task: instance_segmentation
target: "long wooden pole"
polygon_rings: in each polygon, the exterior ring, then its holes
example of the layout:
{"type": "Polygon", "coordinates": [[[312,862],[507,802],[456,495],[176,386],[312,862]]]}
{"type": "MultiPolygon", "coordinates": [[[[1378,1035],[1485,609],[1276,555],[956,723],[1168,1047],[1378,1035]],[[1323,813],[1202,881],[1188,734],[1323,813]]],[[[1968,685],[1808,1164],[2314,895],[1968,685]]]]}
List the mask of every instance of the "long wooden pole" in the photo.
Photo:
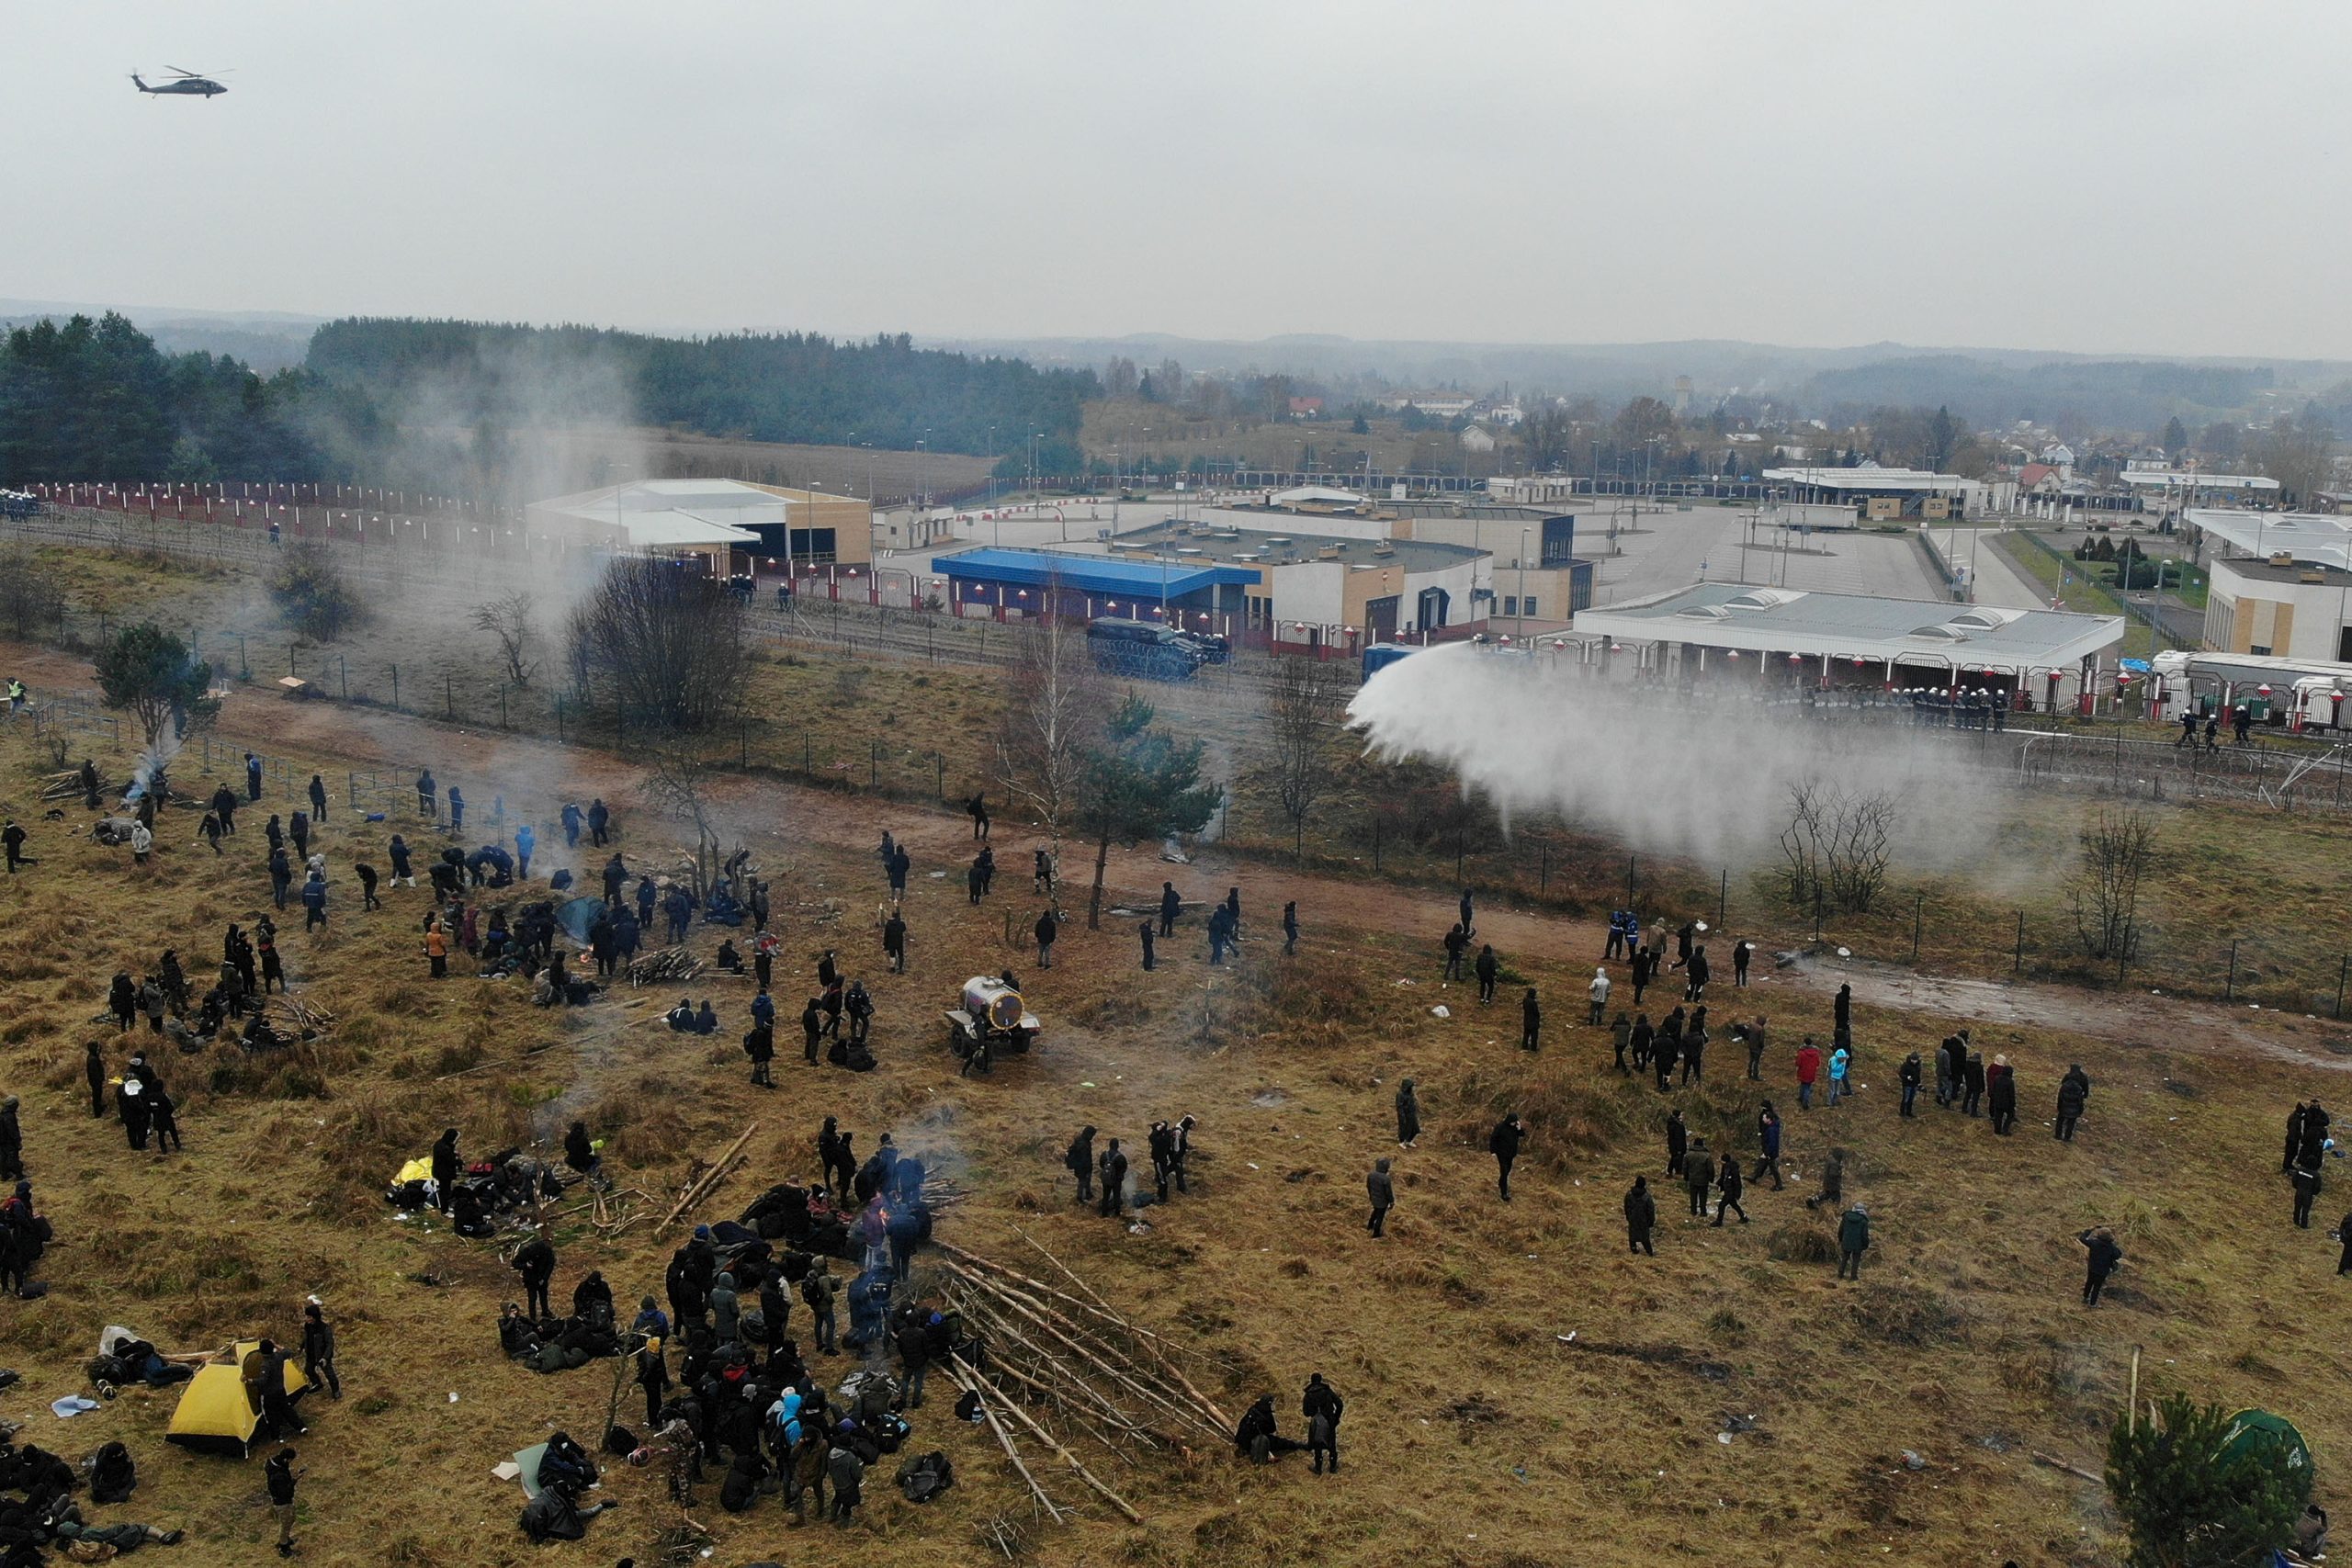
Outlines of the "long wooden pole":
{"type": "Polygon", "coordinates": [[[2143,1348],[2135,1344],[2132,1353],[2130,1376],[2130,1389],[2127,1410],[2127,1435],[2136,1435],[2139,1378],[2143,1348]]]}
{"type": "Polygon", "coordinates": [[[1164,1342],[1159,1336],[1133,1325],[1117,1315],[1089,1284],[1025,1232],[1015,1227],[1019,1234],[1090,1296],[1093,1298],[1102,1313],[1138,1339],[1165,1371],[1223,1427],[1230,1428],[1237,1425],[1215,1403],[1194,1387],[1161,1348],[1164,1342]]]}
{"type": "MultiPolygon", "coordinates": [[[[1007,1399],[1004,1403],[1005,1409],[1025,1427],[1035,1437],[1063,1461],[1091,1487],[1109,1501],[1133,1523],[1143,1524],[1143,1518],[1131,1506],[1091,1473],[1075,1456],[1057,1441],[1023,1409],[1017,1401],[1007,1399]]],[[[967,1386],[978,1383],[978,1374],[959,1357],[951,1356],[951,1362],[968,1379],[967,1386]]],[[[983,1408],[987,1407],[986,1396],[982,1394],[983,1408]]]]}
{"type": "Polygon", "coordinates": [[[984,1418],[1006,1456],[1038,1501],[1057,1523],[1066,1523],[1062,1510],[1044,1490],[1021,1459],[1002,1426],[998,1420],[987,1393],[964,1378],[959,1371],[957,1378],[958,1385],[976,1395],[984,1418]]]}
{"type": "Polygon", "coordinates": [[[704,1176],[689,1185],[657,1227],[657,1232],[675,1221],[682,1213],[715,1188],[729,1168],[730,1163],[761,1124],[754,1120],[725,1151],[704,1176]]]}

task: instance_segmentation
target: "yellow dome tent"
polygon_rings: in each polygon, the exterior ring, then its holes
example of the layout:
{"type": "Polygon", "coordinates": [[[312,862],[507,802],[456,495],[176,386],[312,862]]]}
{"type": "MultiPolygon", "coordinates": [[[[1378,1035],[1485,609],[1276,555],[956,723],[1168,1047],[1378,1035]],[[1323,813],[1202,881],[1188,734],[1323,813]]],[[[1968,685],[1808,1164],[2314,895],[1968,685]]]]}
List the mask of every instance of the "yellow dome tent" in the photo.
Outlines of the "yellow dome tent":
{"type": "MultiPolygon", "coordinates": [[[[243,1359],[257,1348],[259,1341],[238,1341],[228,1360],[209,1362],[198,1368],[186,1387],[167,1429],[167,1440],[198,1450],[246,1457],[259,1423],[259,1415],[251,1407],[241,1376],[243,1359]]],[[[285,1388],[290,1398],[308,1387],[307,1378],[290,1359],[284,1363],[285,1388]]]]}

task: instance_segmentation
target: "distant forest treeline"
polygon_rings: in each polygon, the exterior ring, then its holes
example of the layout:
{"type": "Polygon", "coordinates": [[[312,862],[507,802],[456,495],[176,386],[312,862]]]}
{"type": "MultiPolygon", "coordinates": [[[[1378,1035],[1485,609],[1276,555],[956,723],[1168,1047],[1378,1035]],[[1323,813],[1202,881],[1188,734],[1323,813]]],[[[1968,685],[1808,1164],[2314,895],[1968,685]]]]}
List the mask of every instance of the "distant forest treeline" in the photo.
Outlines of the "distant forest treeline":
{"type": "Polygon", "coordinates": [[[2175,416],[2195,423],[2248,408],[2277,383],[2268,367],[2237,367],[2157,361],[2059,361],[2020,367],[1953,354],[1895,357],[1817,372],[1798,400],[1806,412],[1829,414],[1888,405],[1941,405],[1977,426],[2001,426],[2022,417],[2051,424],[2064,417],[2101,428],[2155,431],[2175,416]]]}
{"type": "Polygon", "coordinates": [[[514,433],[538,423],[658,424],[758,440],[977,453],[1025,447],[1033,432],[1066,443],[1077,434],[1083,402],[1100,390],[1091,371],[1042,371],[1023,362],[914,348],[904,335],[847,344],[804,333],[677,340],[576,328],[532,328],[450,321],[345,320],[318,329],[304,367],[263,378],[228,355],[166,353],[122,315],[21,324],[0,340],[0,486],[61,479],[115,481],[237,479],[337,480],[519,500],[514,433]]]}
{"type": "Polygon", "coordinates": [[[1101,390],[1091,370],[1041,370],[1023,361],[914,347],[904,333],[850,344],[807,333],[742,333],[686,340],[572,326],[547,327],[399,319],[345,319],[322,326],[311,340],[305,367],[322,379],[468,424],[485,419],[510,424],[595,420],[680,427],[705,434],[765,441],[990,454],[1025,443],[1033,432],[1066,438],[1077,434],[1083,403],[1101,390]]]}

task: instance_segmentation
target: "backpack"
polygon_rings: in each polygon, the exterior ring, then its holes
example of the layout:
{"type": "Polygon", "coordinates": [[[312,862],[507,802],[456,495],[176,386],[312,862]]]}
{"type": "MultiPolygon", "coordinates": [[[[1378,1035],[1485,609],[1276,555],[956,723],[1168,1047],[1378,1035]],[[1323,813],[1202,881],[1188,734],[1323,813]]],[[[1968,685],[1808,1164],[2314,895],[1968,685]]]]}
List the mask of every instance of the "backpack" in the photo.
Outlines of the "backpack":
{"type": "Polygon", "coordinates": [[[911,1433],[910,1425],[900,1416],[894,1412],[883,1412],[871,1422],[869,1429],[879,1450],[886,1454],[898,1452],[911,1433]]]}
{"type": "Polygon", "coordinates": [[[922,1505],[932,1500],[953,1485],[952,1463],[943,1451],[935,1450],[910,1459],[902,1463],[898,1472],[898,1485],[909,1501],[922,1505]]]}

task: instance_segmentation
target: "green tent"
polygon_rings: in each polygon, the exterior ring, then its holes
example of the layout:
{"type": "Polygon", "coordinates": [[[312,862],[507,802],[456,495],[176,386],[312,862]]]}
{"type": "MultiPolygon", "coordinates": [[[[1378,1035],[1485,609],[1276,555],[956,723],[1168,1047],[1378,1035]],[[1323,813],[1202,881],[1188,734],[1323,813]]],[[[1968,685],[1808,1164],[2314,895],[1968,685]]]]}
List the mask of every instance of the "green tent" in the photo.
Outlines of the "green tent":
{"type": "Polygon", "coordinates": [[[2287,1472],[2308,1484],[2312,1461],[2306,1439],[2290,1422],[2271,1413],[2249,1408],[2234,1412],[2215,1457],[2217,1461],[2251,1455],[2258,1446],[2274,1445],[2283,1455],[2287,1472]]]}

